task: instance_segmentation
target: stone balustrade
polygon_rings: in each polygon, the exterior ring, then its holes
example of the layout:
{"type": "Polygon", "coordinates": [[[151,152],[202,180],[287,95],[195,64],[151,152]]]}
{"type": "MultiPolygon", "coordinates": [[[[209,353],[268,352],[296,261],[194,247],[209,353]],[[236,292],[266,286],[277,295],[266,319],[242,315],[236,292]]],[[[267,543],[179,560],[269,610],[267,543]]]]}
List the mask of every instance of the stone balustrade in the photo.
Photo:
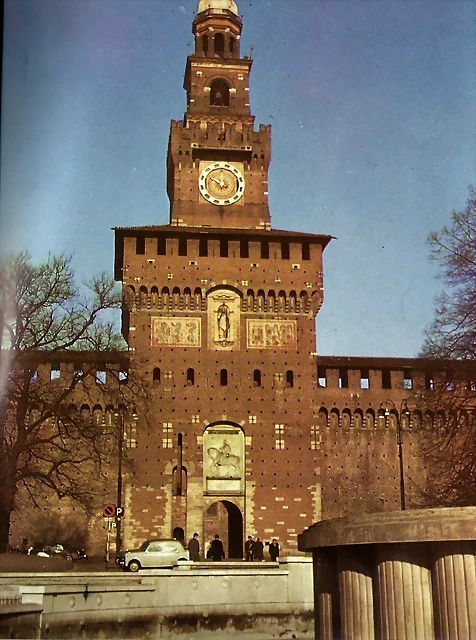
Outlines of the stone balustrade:
{"type": "Polygon", "coordinates": [[[425,509],[367,514],[318,522],[304,531],[298,538],[299,550],[313,552],[313,566],[316,640],[333,640],[337,637],[343,640],[476,640],[476,507],[425,509]]]}

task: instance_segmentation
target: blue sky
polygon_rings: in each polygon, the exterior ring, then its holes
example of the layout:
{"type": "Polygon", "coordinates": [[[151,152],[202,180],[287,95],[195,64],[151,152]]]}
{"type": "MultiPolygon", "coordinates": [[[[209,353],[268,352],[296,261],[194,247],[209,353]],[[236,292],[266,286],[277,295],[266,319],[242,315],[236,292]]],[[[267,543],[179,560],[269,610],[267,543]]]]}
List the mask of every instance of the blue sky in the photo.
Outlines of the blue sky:
{"type": "MultiPolygon", "coordinates": [[[[241,55],[252,53],[251,106],[257,123],[273,124],[269,194],[273,227],[336,236],[324,253],[325,300],[317,321],[318,352],[327,355],[413,356],[419,352],[423,329],[432,319],[434,297],[443,285],[435,279],[436,265],[428,260],[427,234],[448,223],[452,209],[463,209],[475,176],[476,84],[475,1],[466,0],[236,0],[244,22],[241,55]]],[[[28,248],[35,260],[58,252],[74,253],[74,264],[81,279],[113,267],[113,226],[167,224],[169,208],[165,187],[165,162],[170,119],[181,119],[186,106],[182,84],[186,58],[192,47],[191,27],[197,0],[5,0],[5,27],[3,68],[0,248],[2,253],[28,248]]]]}

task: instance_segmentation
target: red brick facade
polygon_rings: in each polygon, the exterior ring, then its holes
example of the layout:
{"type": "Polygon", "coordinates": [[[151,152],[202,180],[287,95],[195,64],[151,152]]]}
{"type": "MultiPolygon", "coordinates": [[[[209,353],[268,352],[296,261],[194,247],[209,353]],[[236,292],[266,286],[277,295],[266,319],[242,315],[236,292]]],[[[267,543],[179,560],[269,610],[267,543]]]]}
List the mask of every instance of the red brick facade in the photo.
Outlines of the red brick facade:
{"type": "MultiPolygon", "coordinates": [[[[231,1],[214,0],[194,19],[195,52],[188,57],[184,83],[188,108],[183,120],[171,122],[168,155],[168,192],[170,199],[170,223],[164,226],[116,228],[115,272],[127,295],[123,315],[123,331],[137,364],[150,382],[150,407],[139,421],[134,471],[126,480],[123,530],[126,546],[153,536],[168,536],[182,532],[187,540],[197,530],[203,542],[219,532],[229,557],[242,557],[244,539],[249,533],[267,540],[278,537],[283,552],[296,552],[296,535],[315,521],[354,510],[400,508],[397,422],[389,406],[398,410],[409,390],[404,389],[404,371],[413,367],[412,361],[316,358],[315,317],[323,301],[322,254],[331,237],[270,229],[266,177],[270,160],[270,126],[260,125],[256,132],[247,88],[252,61],[239,53],[241,22],[231,1]],[[388,416],[377,413],[385,405],[388,416]]],[[[421,477],[417,435],[406,433],[406,475],[421,477]]]]}

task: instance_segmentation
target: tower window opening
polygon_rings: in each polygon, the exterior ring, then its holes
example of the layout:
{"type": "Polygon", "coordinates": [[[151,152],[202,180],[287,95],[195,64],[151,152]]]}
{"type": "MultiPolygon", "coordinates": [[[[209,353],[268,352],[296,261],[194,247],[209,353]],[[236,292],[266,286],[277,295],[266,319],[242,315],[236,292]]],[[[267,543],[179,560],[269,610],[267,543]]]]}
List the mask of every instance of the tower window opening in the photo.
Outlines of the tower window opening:
{"type": "Polygon", "coordinates": [[[348,373],[347,369],[339,369],[339,377],[338,384],[339,388],[348,388],[349,384],[348,383],[348,373]]]}
{"type": "Polygon", "coordinates": [[[199,257],[207,257],[208,255],[208,245],[207,238],[202,236],[199,240],[199,257]]]}
{"type": "Polygon", "coordinates": [[[50,376],[50,380],[56,380],[60,378],[61,377],[60,364],[58,363],[52,363],[51,365],[50,376]]]}
{"type": "Polygon", "coordinates": [[[261,258],[264,259],[269,259],[269,242],[265,240],[264,240],[262,241],[261,242],[261,258]]]}
{"type": "Polygon", "coordinates": [[[208,41],[208,37],[207,35],[203,35],[201,40],[202,44],[202,51],[205,57],[206,56],[208,55],[208,50],[209,46],[208,41]]]}
{"type": "Polygon", "coordinates": [[[223,58],[224,57],[225,45],[225,41],[224,34],[220,33],[216,33],[214,36],[214,56],[217,57],[223,58]]]}
{"type": "Polygon", "coordinates": [[[261,387],[261,371],[257,369],[255,369],[253,373],[253,382],[255,387],[261,387]]]}
{"type": "Polygon", "coordinates": [[[290,256],[290,251],[289,242],[285,241],[281,241],[281,258],[287,260],[289,260],[290,256]]]}
{"type": "Polygon", "coordinates": [[[187,371],[187,385],[192,386],[195,384],[195,373],[193,368],[188,368],[187,371]]]}
{"type": "Polygon", "coordinates": [[[145,253],[145,236],[141,235],[136,237],[136,254],[139,255],[144,255],[145,253]]]}
{"type": "Polygon", "coordinates": [[[434,376],[432,372],[429,372],[425,374],[425,389],[433,391],[435,388],[435,383],[434,376]]]}
{"type": "Polygon", "coordinates": [[[220,257],[228,257],[228,240],[227,238],[224,238],[220,239],[220,257]]]}
{"type": "Polygon", "coordinates": [[[292,370],[288,370],[286,373],[286,385],[289,389],[290,388],[294,387],[294,374],[292,370]]]}
{"type": "Polygon", "coordinates": [[[178,248],[178,255],[181,256],[187,256],[187,238],[183,237],[179,237],[178,248]]]}
{"type": "Polygon", "coordinates": [[[407,368],[404,372],[403,387],[405,390],[409,390],[413,389],[413,377],[412,370],[407,368]]]}
{"type": "Polygon", "coordinates": [[[249,258],[249,248],[248,241],[247,239],[243,239],[241,240],[240,241],[240,258],[249,258]]]}
{"type": "Polygon", "coordinates": [[[327,386],[327,374],[326,367],[320,366],[318,368],[318,383],[319,387],[324,388],[328,387],[327,386]]]}
{"type": "Polygon", "coordinates": [[[210,104],[214,106],[229,106],[229,88],[227,83],[224,80],[218,79],[212,82],[210,86],[210,104]]]}
{"type": "Polygon", "coordinates": [[[157,255],[166,255],[166,237],[164,236],[159,236],[157,239],[157,255]]]}
{"type": "Polygon", "coordinates": [[[160,383],[161,379],[161,373],[160,368],[154,368],[153,371],[153,381],[160,383]]]}
{"type": "Polygon", "coordinates": [[[302,247],[302,259],[305,260],[310,260],[310,244],[307,242],[303,242],[302,247]]]}
{"type": "Polygon", "coordinates": [[[369,389],[370,387],[370,383],[369,370],[367,369],[362,369],[360,373],[360,388],[363,389],[369,389]]]}
{"type": "Polygon", "coordinates": [[[229,42],[229,53],[232,58],[235,52],[235,39],[232,37],[230,37],[229,42]]]}
{"type": "Polygon", "coordinates": [[[221,369],[220,374],[220,385],[223,386],[227,386],[228,384],[228,373],[226,369],[221,369]]]}
{"type": "Polygon", "coordinates": [[[390,370],[386,369],[382,369],[382,389],[391,389],[391,377],[390,370]]]}

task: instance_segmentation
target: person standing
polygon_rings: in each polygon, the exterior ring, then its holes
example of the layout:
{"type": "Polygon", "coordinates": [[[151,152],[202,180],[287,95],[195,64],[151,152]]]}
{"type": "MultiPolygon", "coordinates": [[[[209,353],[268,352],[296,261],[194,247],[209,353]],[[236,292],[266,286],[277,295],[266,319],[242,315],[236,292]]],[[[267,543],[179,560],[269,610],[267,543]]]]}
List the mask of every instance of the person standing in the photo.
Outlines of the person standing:
{"type": "Polygon", "coordinates": [[[212,541],[210,546],[211,556],[214,561],[220,561],[225,558],[225,555],[222,541],[220,539],[217,533],[214,540],[212,541]]]}
{"type": "Polygon", "coordinates": [[[250,534],[247,540],[245,543],[245,557],[247,561],[252,561],[253,559],[253,546],[254,542],[253,538],[250,534]]]}
{"type": "Polygon", "coordinates": [[[271,561],[276,562],[279,556],[279,545],[276,539],[273,539],[271,543],[270,542],[269,547],[268,549],[271,560],[271,561]]]}
{"type": "Polygon", "coordinates": [[[188,544],[188,548],[190,556],[191,561],[200,561],[200,546],[198,538],[198,533],[194,533],[192,538],[188,544]]]}
{"type": "Polygon", "coordinates": [[[261,537],[257,537],[256,541],[254,541],[252,548],[253,560],[262,561],[264,560],[264,554],[263,556],[264,546],[260,538],[261,537]]]}

